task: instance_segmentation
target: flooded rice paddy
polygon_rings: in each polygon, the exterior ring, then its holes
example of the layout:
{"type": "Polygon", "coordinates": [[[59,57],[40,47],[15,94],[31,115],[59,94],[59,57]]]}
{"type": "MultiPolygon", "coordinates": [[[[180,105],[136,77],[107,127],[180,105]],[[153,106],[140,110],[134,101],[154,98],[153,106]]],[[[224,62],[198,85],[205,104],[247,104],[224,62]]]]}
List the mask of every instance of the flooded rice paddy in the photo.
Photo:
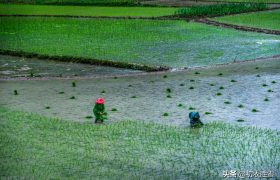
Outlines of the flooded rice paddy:
{"type": "Polygon", "coordinates": [[[138,73],[142,71],[140,71],[125,69],[109,67],[89,65],[87,64],[72,63],[60,62],[48,60],[40,60],[35,58],[29,59],[30,58],[16,57],[6,56],[0,55],[0,78],[20,78],[25,77],[23,78],[38,77],[64,77],[64,78],[77,76],[81,77],[88,76],[86,77],[107,76],[121,75],[125,74],[138,73]]]}
{"type": "Polygon", "coordinates": [[[207,123],[211,121],[222,121],[264,128],[280,129],[280,121],[279,117],[280,107],[280,59],[274,60],[238,63],[232,65],[190,70],[182,72],[169,72],[123,77],[117,77],[58,80],[33,80],[25,81],[11,80],[13,81],[1,80],[0,83],[1,88],[0,95],[0,105],[29,112],[33,112],[53,117],[58,117],[62,119],[85,122],[89,122],[94,120],[89,116],[93,116],[92,109],[95,99],[101,96],[105,98],[105,104],[110,117],[107,123],[120,120],[130,120],[153,121],[164,124],[169,124],[177,126],[189,126],[188,113],[193,110],[200,112],[203,122],[207,123]],[[14,90],[17,90],[18,95],[14,95],[14,90]],[[72,86],[75,81],[75,87],[72,86]]]}

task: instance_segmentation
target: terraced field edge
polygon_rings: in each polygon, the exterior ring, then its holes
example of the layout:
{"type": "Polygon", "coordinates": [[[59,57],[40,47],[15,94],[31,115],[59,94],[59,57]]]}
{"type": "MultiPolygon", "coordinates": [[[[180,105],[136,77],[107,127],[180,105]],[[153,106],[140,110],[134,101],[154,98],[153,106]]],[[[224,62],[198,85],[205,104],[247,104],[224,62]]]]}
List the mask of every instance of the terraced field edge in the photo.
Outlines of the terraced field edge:
{"type": "Polygon", "coordinates": [[[6,50],[0,49],[0,54],[2,55],[6,55],[22,57],[31,58],[46,59],[59,61],[64,62],[71,62],[87,64],[105,66],[130,69],[136,70],[140,70],[148,72],[165,71],[169,70],[171,68],[164,66],[149,66],[141,64],[132,63],[109,61],[111,60],[100,60],[92,58],[75,57],[71,56],[56,56],[41,54],[28,52],[20,51],[6,50]]]}
{"type": "Polygon", "coordinates": [[[258,28],[243,26],[226,23],[223,23],[215,21],[210,20],[206,18],[200,18],[202,19],[197,19],[194,21],[201,23],[202,23],[219,27],[228,28],[232,28],[237,30],[253,32],[269,34],[278,35],[280,35],[280,31],[267,29],[258,28]]]}

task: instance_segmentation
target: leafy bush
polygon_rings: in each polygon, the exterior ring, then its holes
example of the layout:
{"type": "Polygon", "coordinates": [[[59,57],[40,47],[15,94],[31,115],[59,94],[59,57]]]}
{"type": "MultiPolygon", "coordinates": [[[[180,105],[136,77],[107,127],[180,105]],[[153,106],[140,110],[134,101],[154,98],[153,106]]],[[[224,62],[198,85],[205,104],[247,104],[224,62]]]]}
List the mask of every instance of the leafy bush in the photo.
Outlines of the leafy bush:
{"type": "Polygon", "coordinates": [[[191,18],[192,17],[206,17],[221,16],[225,15],[236,14],[246,12],[263,10],[267,9],[267,5],[263,3],[256,3],[258,4],[252,3],[236,3],[234,4],[221,4],[206,6],[195,6],[187,8],[182,8],[175,11],[175,15],[185,17],[191,18]]]}

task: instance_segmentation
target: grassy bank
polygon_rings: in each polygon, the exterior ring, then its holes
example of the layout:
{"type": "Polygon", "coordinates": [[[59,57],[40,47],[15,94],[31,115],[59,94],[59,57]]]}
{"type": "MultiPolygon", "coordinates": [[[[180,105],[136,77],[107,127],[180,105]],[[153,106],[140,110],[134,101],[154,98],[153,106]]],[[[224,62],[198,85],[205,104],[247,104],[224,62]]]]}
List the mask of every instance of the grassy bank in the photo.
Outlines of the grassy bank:
{"type": "Polygon", "coordinates": [[[254,11],[258,11],[267,9],[267,6],[264,4],[263,3],[259,4],[252,4],[254,3],[248,4],[241,3],[237,4],[221,4],[206,6],[195,6],[188,8],[184,8],[178,9],[175,13],[175,15],[183,17],[189,17],[187,18],[198,17],[206,17],[221,16],[225,15],[242,13],[247,12],[254,11]]]}
{"type": "Polygon", "coordinates": [[[108,16],[112,17],[116,16],[118,17],[123,16],[138,17],[155,17],[162,16],[173,15],[176,9],[177,8],[168,8],[146,7],[104,7],[82,6],[65,6],[43,5],[26,5],[4,4],[0,4],[0,15],[54,15],[77,16],[108,16]]]}
{"type": "Polygon", "coordinates": [[[240,60],[253,59],[262,56],[269,56],[279,54],[279,49],[277,44],[270,40],[280,40],[280,37],[253,33],[246,33],[228,29],[224,29],[196,23],[188,23],[184,21],[167,21],[145,20],[126,20],[104,19],[88,19],[25,17],[0,17],[0,49],[5,50],[20,51],[42,55],[55,56],[64,56],[113,61],[117,62],[143,64],[148,66],[186,67],[199,66],[231,62],[235,59],[240,60]],[[260,41],[267,42],[257,46],[255,45],[260,41]]]}
{"type": "Polygon", "coordinates": [[[8,110],[0,107],[1,117],[0,136],[1,140],[0,167],[1,177],[7,177],[12,176],[30,178],[84,178],[88,177],[112,179],[119,178],[173,178],[221,178],[224,170],[242,170],[246,169],[261,170],[267,169],[279,174],[280,168],[280,158],[279,143],[280,135],[278,131],[264,130],[248,127],[242,127],[220,123],[211,123],[200,129],[181,128],[133,121],[124,121],[106,125],[96,126],[92,124],[83,124],[53,119],[32,114],[8,110]]]}
{"type": "Polygon", "coordinates": [[[276,30],[280,30],[280,10],[272,10],[274,11],[261,12],[251,13],[238,15],[228,16],[216,18],[212,18],[212,20],[220,22],[225,23],[250,27],[260,28],[267,29],[276,30]]]}

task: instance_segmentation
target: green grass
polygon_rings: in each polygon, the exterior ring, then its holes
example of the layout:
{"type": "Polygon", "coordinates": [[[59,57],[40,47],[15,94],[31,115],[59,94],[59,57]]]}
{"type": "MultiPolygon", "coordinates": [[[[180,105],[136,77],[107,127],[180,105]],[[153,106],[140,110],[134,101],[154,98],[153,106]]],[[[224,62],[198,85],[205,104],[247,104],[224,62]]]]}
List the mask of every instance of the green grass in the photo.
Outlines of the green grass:
{"type": "Polygon", "coordinates": [[[137,16],[146,17],[155,17],[162,16],[173,15],[177,8],[170,8],[148,7],[105,7],[83,6],[66,6],[44,5],[26,5],[4,4],[0,4],[0,14],[3,15],[57,15],[80,16],[113,16],[117,17],[122,16],[139,17],[137,16]]]}
{"type": "Polygon", "coordinates": [[[176,127],[136,121],[122,121],[110,124],[100,125],[95,125],[91,123],[82,123],[58,120],[28,113],[8,110],[0,107],[1,124],[0,129],[0,177],[20,177],[40,179],[50,178],[55,179],[82,179],[86,178],[101,179],[206,179],[222,179],[223,170],[245,170],[249,169],[260,170],[270,170],[277,174],[280,170],[279,160],[280,156],[280,135],[278,131],[233,125],[215,122],[205,124],[203,128],[195,129],[184,127],[176,127]]]}
{"type": "Polygon", "coordinates": [[[232,14],[236,14],[246,12],[263,10],[267,9],[267,6],[266,5],[261,3],[260,4],[250,3],[252,4],[248,3],[247,4],[243,3],[236,4],[232,3],[234,4],[220,4],[205,6],[194,6],[187,8],[182,8],[175,11],[175,15],[191,18],[194,17],[207,17],[220,16],[232,14]]]}
{"type": "Polygon", "coordinates": [[[279,45],[274,41],[280,41],[280,37],[271,35],[246,32],[241,32],[229,29],[224,29],[197,23],[188,23],[184,21],[167,21],[145,20],[124,20],[102,19],[84,19],[27,17],[0,17],[0,49],[22,51],[57,56],[68,56],[88,58],[94,58],[100,60],[108,60],[117,62],[145,64],[151,66],[187,67],[211,65],[232,62],[235,58],[238,61],[279,54],[279,45]],[[260,41],[266,42],[262,44],[256,44],[260,41]]]}
{"type": "Polygon", "coordinates": [[[259,28],[275,30],[280,30],[280,11],[279,9],[277,10],[262,12],[251,13],[238,15],[227,16],[215,18],[213,18],[211,19],[219,22],[232,24],[244,26],[259,28]]]}

